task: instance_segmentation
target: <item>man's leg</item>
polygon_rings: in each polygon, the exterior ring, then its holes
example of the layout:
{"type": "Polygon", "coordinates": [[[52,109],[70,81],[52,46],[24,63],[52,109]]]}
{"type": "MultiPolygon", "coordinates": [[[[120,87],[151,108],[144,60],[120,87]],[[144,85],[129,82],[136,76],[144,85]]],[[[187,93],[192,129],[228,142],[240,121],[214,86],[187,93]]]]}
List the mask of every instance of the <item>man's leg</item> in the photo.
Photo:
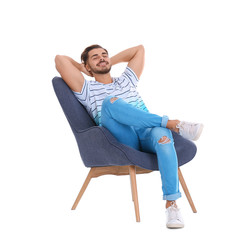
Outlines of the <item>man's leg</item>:
{"type": "Polygon", "coordinates": [[[183,220],[179,209],[178,209],[175,201],[182,196],[179,190],[178,166],[178,162],[172,134],[170,130],[165,128],[157,127],[152,128],[144,129],[136,129],[136,131],[140,140],[141,148],[144,151],[153,153],[157,153],[158,164],[161,176],[162,184],[163,195],[163,199],[166,200],[166,218],[167,216],[166,225],[169,228],[179,228],[184,227],[183,220]]]}
{"type": "MultiPolygon", "coordinates": [[[[157,153],[160,172],[163,185],[164,199],[172,201],[180,197],[178,178],[178,165],[176,152],[174,146],[173,138],[170,130],[166,128],[168,117],[164,116],[163,118],[157,115],[146,112],[136,108],[130,104],[126,103],[123,99],[111,96],[108,96],[103,102],[101,114],[101,120],[102,126],[106,127],[120,142],[130,146],[137,146],[139,149],[138,138],[137,134],[146,134],[146,131],[140,131],[147,128],[151,129],[146,136],[147,140],[143,141],[143,151],[148,151],[157,153]],[[137,141],[132,142],[132,138],[137,139],[137,141]],[[135,129],[137,129],[137,133],[136,135],[135,129]],[[165,127],[161,127],[162,124],[165,127]]],[[[138,137],[142,140],[142,135],[138,137]]]]}
{"type": "Polygon", "coordinates": [[[102,105],[102,109],[101,114],[102,118],[101,120],[103,121],[108,118],[113,119],[118,122],[125,125],[132,126],[140,128],[157,127],[162,127],[166,128],[168,122],[168,118],[167,116],[163,116],[163,117],[138,109],[132,105],[124,101],[123,99],[111,96],[105,98],[102,105]]]}
{"type": "Polygon", "coordinates": [[[113,136],[121,143],[129,146],[135,149],[139,150],[140,148],[138,137],[135,131],[134,127],[121,123],[113,118],[112,118],[107,109],[110,106],[107,106],[108,102],[107,103],[102,105],[101,120],[101,124],[110,131],[113,136]]]}
{"type": "Polygon", "coordinates": [[[113,119],[122,124],[139,128],[145,128],[160,127],[167,128],[178,133],[182,136],[190,140],[197,140],[202,132],[203,126],[204,125],[196,123],[192,123],[176,120],[169,120],[167,116],[164,115],[163,117],[141,110],[126,102],[123,99],[111,96],[109,96],[104,99],[102,107],[102,115],[107,117],[113,119]]]}
{"type": "Polygon", "coordinates": [[[162,182],[163,200],[174,201],[182,196],[179,190],[178,167],[178,163],[176,151],[174,145],[173,137],[171,132],[169,129],[158,127],[153,128],[149,128],[147,131],[143,129],[137,129],[137,133],[139,137],[140,141],[141,149],[142,151],[149,152],[157,154],[158,164],[162,182]]]}

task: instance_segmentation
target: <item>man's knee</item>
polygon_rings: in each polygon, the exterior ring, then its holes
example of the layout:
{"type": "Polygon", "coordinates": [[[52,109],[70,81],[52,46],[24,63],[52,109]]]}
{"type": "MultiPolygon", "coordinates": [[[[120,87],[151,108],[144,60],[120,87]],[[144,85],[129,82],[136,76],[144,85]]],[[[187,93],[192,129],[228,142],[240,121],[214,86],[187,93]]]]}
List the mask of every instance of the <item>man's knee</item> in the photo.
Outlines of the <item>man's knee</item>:
{"type": "Polygon", "coordinates": [[[110,97],[110,102],[113,103],[119,98],[116,97],[112,97],[111,99],[110,97]]]}
{"type": "Polygon", "coordinates": [[[173,138],[170,130],[165,128],[159,127],[154,127],[151,131],[151,135],[158,144],[168,144],[173,142],[173,138]]]}
{"type": "Polygon", "coordinates": [[[103,104],[107,104],[114,103],[118,98],[119,97],[112,96],[108,96],[104,99],[103,104]]]}
{"type": "Polygon", "coordinates": [[[114,103],[118,98],[113,96],[108,96],[103,100],[102,107],[105,108],[103,107],[108,106],[114,103]]]}
{"type": "Polygon", "coordinates": [[[158,141],[159,144],[167,144],[171,142],[171,139],[166,136],[162,136],[158,141]]]}

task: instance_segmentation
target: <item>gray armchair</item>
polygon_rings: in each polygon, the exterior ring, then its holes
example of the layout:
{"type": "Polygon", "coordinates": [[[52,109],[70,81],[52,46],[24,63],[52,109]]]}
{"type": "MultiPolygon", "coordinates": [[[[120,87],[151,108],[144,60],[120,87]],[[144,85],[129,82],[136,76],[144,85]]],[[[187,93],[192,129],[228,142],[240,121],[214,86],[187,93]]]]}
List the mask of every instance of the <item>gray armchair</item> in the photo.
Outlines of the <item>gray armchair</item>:
{"type": "MultiPolygon", "coordinates": [[[[77,206],[87,186],[92,178],[101,176],[106,174],[123,175],[130,174],[132,194],[135,207],[136,221],[140,221],[139,209],[136,182],[136,174],[141,173],[148,173],[155,170],[158,170],[157,158],[155,154],[147,153],[139,151],[118,142],[106,128],[97,126],[87,112],[84,106],[80,104],[73,94],[71,90],[63,80],[61,77],[55,77],[52,81],[55,92],[66,117],[69,123],[73,133],[76,139],[82,160],[85,166],[91,168],[89,173],[82,187],[72,208],[73,211],[77,206]]],[[[177,154],[179,167],[193,159],[196,153],[196,147],[194,143],[173,132],[175,147],[177,154]]],[[[187,188],[180,169],[178,171],[180,182],[193,211],[196,212],[196,210],[187,188]]]]}

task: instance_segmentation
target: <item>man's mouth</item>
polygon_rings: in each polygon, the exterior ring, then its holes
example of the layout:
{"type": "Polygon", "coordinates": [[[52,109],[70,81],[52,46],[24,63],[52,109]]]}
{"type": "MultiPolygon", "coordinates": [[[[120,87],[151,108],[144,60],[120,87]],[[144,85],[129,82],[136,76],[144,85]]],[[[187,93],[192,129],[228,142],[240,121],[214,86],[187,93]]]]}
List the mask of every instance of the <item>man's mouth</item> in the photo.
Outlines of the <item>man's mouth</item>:
{"type": "Polygon", "coordinates": [[[102,67],[107,65],[109,63],[105,61],[102,61],[104,62],[99,62],[101,63],[97,64],[97,66],[101,66],[102,67]]]}

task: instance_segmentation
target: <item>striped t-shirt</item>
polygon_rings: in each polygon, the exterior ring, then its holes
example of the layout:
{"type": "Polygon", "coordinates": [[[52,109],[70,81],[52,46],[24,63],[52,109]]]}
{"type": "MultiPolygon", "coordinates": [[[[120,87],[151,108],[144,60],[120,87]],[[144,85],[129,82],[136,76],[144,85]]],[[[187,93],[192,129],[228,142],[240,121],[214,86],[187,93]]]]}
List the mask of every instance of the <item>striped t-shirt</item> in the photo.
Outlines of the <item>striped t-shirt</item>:
{"type": "Polygon", "coordinates": [[[137,108],[141,109],[147,112],[149,112],[145,105],[136,88],[138,82],[138,78],[132,69],[128,67],[126,67],[125,71],[120,77],[112,78],[113,82],[108,84],[104,84],[97,81],[91,81],[85,80],[84,84],[82,88],[81,92],[73,92],[76,97],[85,107],[90,116],[93,118],[97,125],[101,126],[101,109],[103,100],[108,96],[114,96],[122,99],[128,103],[131,104],[137,108]]]}

